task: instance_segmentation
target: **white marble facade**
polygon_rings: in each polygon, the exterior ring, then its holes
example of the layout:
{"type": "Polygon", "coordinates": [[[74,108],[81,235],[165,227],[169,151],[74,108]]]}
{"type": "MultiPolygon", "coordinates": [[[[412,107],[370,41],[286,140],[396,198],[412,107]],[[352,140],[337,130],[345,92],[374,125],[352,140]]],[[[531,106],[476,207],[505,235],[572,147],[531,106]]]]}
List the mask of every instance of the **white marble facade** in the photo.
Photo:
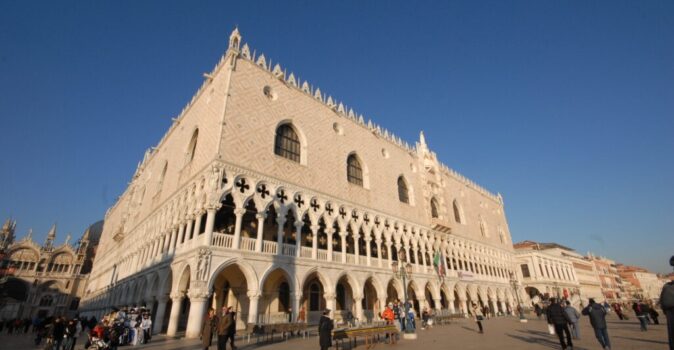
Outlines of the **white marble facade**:
{"type": "Polygon", "coordinates": [[[448,312],[466,312],[468,302],[489,304],[493,310],[513,309],[515,297],[509,281],[515,265],[511,240],[501,196],[492,194],[439,162],[422,135],[412,146],[297,77],[242,44],[237,29],[231,35],[228,50],[181,113],[157,146],[147,151],[126,191],[106,214],[104,232],[82,306],[83,313],[101,315],[113,306],[144,304],[155,309],[155,330],[175,335],[184,330],[187,337],[197,337],[206,308],[232,305],[239,314],[239,328],[248,323],[264,323],[296,320],[300,309],[305,309],[308,323],[315,322],[320,309],[334,309],[338,322],[348,310],[362,323],[375,319],[387,301],[408,294],[418,308],[431,307],[448,312]],[[393,276],[391,266],[403,249],[414,272],[407,286],[393,276]],[[439,277],[433,263],[439,260],[445,275],[439,277]]]}

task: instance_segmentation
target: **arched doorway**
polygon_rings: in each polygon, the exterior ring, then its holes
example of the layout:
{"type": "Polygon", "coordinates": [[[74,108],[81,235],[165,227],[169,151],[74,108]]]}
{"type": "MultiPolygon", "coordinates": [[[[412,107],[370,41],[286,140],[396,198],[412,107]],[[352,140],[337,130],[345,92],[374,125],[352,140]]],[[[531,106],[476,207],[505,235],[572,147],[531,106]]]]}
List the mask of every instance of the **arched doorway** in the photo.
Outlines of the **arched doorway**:
{"type": "Polygon", "coordinates": [[[336,299],[335,304],[334,318],[336,323],[342,323],[351,322],[356,316],[357,318],[354,302],[354,289],[346,276],[342,276],[338,281],[336,285],[335,294],[336,299]]]}
{"type": "Polygon", "coordinates": [[[376,288],[374,286],[372,278],[370,276],[367,280],[363,288],[363,296],[362,305],[364,321],[363,319],[362,322],[371,323],[378,318],[378,314],[383,308],[379,301],[376,288]]]}
{"type": "Polygon", "coordinates": [[[405,302],[409,302],[411,301],[413,307],[417,315],[420,315],[420,311],[418,299],[416,295],[415,289],[413,285],[413,281],[408,284],[407,291],[407,296],[408,300],[405,302]]]}
{"type": "Polygon", "coordinates": [[[431,286],[430,283],[427,283],[425,289],[424,293],[427,305],[431,308],[429,309],[436,309],[435,301],[432,294],[431,290],[431,286]]]}
{"type": "Polygon", "coordinates": [[[300,311],[303,307],[305,311],[306,322],[310,324],[314,324],[318,323],[321,313],[326,307],[326,301],[324,297],[325,288],[317,272],[312,272],[305,280],[302,290],[302,298],[300,304],[300,311]]]}
{"type": "MultiPolygon", "coordinates": [[[[232,264],[221,270],[215,277],[213,284],[213,294],[210,305],[216,310],[221,310],[223,306],[231,307],[236,316],[236,325],[237,329],[244,329],[249,317],[249,313],[248,282],[241,268],[236,264],[232,264]]],[[[254,322],[258,322],[256,317],[254,322]]]]}
{"type": "Polygon", "coordinates": [[[401,297],[398,293],[394,279],[391,279],[388,284],[387,287],[387,295],[386,302],[389,303],[400,301],[401,297]]]}
{"type": "Polygon", "coordinates": [[[278,268],[268,274],[263,284],[259,308],[260,312],[258,319],[258,323],[283,323],[291,321],[291,308],[292,306],[290,297],[291,293],[290,281],[286,272],[282,268],[278,268]]]}

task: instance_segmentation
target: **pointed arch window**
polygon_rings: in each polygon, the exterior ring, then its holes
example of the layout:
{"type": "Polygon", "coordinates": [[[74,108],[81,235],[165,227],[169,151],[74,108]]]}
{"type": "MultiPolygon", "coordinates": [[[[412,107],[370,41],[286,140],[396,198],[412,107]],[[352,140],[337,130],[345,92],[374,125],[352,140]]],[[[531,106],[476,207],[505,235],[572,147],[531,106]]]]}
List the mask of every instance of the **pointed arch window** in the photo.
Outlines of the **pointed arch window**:
{"type": "Polygon", "coordinates": [[[439,217],[438,208],[438,203],[436,199],[434,198],[432,198],[430,203],[431,207],[431,214],[432,218],[437,218],[439,217]]]}
{"type": "Polygon", "coordinates": [[[362,167],[360,162],[355,154],[351,154],[347,159],[347,178],[348,182],[352,183],[359,186],[363,187],[363,172],[362,167]]]}
{"type": "Polygon", "coordinates": [[[456,200],[454,200],[453,203],[453,208],[455,221],[458,223],[462,223],[462,219],[460,209],[458,204],[456,200]]]}
{"type": "Polygon", "coordinates": [[[274,152],[277,155],[299,163],[301,156],[301,147],[300,140],[296,132],[290,124],[282,124],[276,129],[274,152]]]}
{"type": "Polygon", "coordinates": [[[187,156],[187,163],[191,162],[194,158],[196,152],[197,142],[198,140],[199,128],[195,129],[193,133],[189,145],[188,143],[187,156]]]}
{"type": "Polygon", "coordinates": [[[397,179],[398,190],[398,194],[400,202],[406,203],[409,204],[409,194],[407,185],[405,180],[403,176],[399,176],[398,181],[397,179]]]}

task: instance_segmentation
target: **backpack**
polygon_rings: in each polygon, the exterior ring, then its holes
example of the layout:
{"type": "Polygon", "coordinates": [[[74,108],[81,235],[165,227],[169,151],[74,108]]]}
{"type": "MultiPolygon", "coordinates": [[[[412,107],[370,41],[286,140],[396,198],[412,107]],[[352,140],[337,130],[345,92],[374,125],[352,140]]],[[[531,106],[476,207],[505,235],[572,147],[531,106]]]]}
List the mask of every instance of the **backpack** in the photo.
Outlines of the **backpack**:
{"type": "Polygon", "coordinates": [[[662,290],[662,292],[660,298],[660,302],[664,310],[670,309],[674,308],[674,282],[670,282],[666,284],[665,284],[662,290]]]}

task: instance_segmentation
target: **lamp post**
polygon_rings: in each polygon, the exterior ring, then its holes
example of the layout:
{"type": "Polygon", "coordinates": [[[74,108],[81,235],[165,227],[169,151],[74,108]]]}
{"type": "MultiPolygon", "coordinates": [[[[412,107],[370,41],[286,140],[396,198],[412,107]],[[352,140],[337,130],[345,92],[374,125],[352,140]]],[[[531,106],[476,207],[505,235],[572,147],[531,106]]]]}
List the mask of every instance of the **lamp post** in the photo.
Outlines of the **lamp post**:
{"type": "MultiPolygon", "coordinates": [[[[406,261],[406,255],[405,251],[402,247],[398,252],[398,261],[393,261],[391,266],[393,271],[394,276],[401,279],[403,284],[403,299],[405,314],[403,320],[407,323],[407,318],[409,314],[409,309],[410,305],[407,300],[407,278],[411,277],[412,271],[412,265],[406,261]]],[[[405,326],[405,331],[403,335],[403,339],[416,339],[417,337],[415,332],[415,328],[413,331],[409,326],[405,326]]]]}
{"type": "Polygon", "coordinates": [[[553,282],[554,289],[556,294],[556,297],[559,301],[560,297],[559,289],[560,291],[559,284],[556,280],[555,282],[553,282]]]}
{"type": "Polygon", "coordinates": [[[520,323],[526,323],[527,321],[523,314],[522,305],[520,298],[519,293],[517,288],[519,284],[513,272],[510,272],[510,283],[514,290],[518,305],[519,319],[520,323]]]}

